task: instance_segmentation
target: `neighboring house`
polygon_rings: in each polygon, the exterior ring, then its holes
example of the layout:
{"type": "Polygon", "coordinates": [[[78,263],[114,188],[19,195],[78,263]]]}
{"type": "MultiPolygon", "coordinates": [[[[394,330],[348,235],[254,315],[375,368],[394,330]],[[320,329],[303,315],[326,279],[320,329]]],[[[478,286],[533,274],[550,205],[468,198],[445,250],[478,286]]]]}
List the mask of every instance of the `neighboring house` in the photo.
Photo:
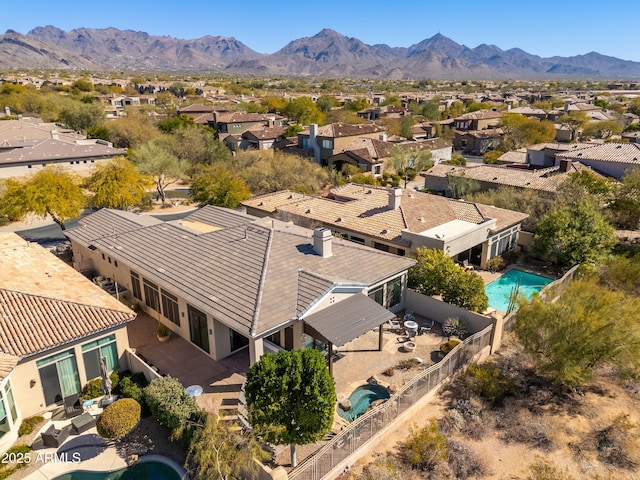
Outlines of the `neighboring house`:
{"type": "Polygon", "coordinates": [[[79,226],[65,231],[72,244],[74,266],[78,269],[91,268],[127,287],[130,294],[130,300],[217,361],[248,347],[250,363],[257,361],[265,351],[320,346],[329,351],[385,323],[404,307],[407,271],[415,262],[336,238],[326,229],[309,230],[268,218],[261,219],[237,211],[207,206],[181,220],[164,223],[146,216],[121,211],[102,209],[80,220],[79,226]]]}
{"type": "Polygon", "coordinates": [[[453,144],[456,149],[477,155],[482,155],[488,151],[496,149],[501,141],[503,133],[503,129],[495,128],[497,129],[476,130],[456,131],[453,140],[453,144]]]}
{"type": "Polygon", "coordinates": [[[65,397],[78,393],[89,380],[100,376],[99,357],[105,356],[110,369],[127,369],[124,351],[128,346],[126,323],[136,318],[133,311],[41,246],[27,242],[13,233],[0,233],[0,350],[0,451],[4,451],[15,441],[21,420],[60,405],[65,397]]]}
{"type": "Polygon", "coordinates": [[[503,115],[503,112],[488,110],[480,110],[478,111],[464,114],[454,118],[454,129],[461,131],[474,131],[492,129],[496,128],[500,121],[503,115]]]}
{"type": "Polygon", "coordinates": [[[385,106],[376,106],[367,108],[363,110],[357,112],[357,115],[364,119],[368,121],[374,121],[380,118],[401,118],[409,113],[407,109],[403,107],[391,105],[385,106]]]}
{"type": "Polygon", "coordinates": [[[457,260],[466,260],[485,268],[488,260],[516,247],[520,223],[528,216],[522,213],[480,204],[471,203],[399,188],[392,189],[353,184],[331,189],[329,197],[310,196],[288,191],[284,191],[258,196],[243,202],[249,214],[260,216],[268,216],[306,226],[323,226],[353,242],[400,255],[415,253],[418,247],[438,248],[457,260]]]}
{"type": "Polygon", "coordinates": [[[622,139],[632,143],[640,144],[640,131],[635,131],[633,132],[622,133],[622,139]]]}
{"type": "Polygon", "coordinates": [[[504,166],[490,165],[484,165],[464,167],[441,164],[433,167],[424,173],[425,181],[425,189],[446,194],[450,194],[450,177],[463,178],[475,181],[478,191],[492,190],[502,186],[536,191],[544,196],[551,197],[555,194],[558,188],[567,178],[570,173],[591,169],[578,162],[564,161],[560,165],[538,169],[509,168],[504,166]]]}
{"type": "Polygon", "coordinates": [[[573,149],[556,154],[555,165],[559,164],[564,160],[576,161],[588,166],[594,170],[605,175],[621,180],[624,175],[631,169],[640,167],[640,144],[634,143],[618,143],[609,142],[601,144],[587,144],[589,147],[573,150],[573,149]]]}
{"type": "Polygon", "coordinates": [[[219,106],[199,104],[193,104],[181,108],[177,111],[179,115],[185,115],[193,119],[196,124],[207,125],[213,123],[214,119],[213,112],[219,112],[224,113],[229,111],[225,106],[219,106]]]}
{"type": "Polygon", "coordinates": [[[242,141],[240,148],[244,150],[248,149],[261,150],[269,150],[273,149],[275,141],[283,135],[287,127],[275,126],[277,127],[266,127],[250,129],[241,135],[242,141]]]}
{"type": "Polygon", "coordinates": [[[239,112],[227,113],[213,111],[213,121],[212,126],[218,133],[221,138],[227,135],[239,135],[251,129],[258,127],[265,127],[284,126],[284,117],[273,114],[263,114],[239,112]]]}
{"type": "Polygon", "coordinates": [[[100,139],[88,139],[55,124],[33,124],[29,122],[8,120],[0,123],[0,178],[7,178],[27,175],[48,165],[60,165],[81,175],[89,175],[94,165],[98,163],[108,161],[119,155],[126,155],[126,150],[113,147],[111,143],[100,139]]]}
{"type": "Polygon", "coordinates": [[[308,152],[310,156],[312,155],[317,163],[327,164],[330,157],[344,150],[351,142],[357,138],[375,138],[379,139],[380,135],[384,133],[385,129],[375,124],[359,124],[334,123],[318,127],[317,123],[309,125],[309,128],[298,133],[298,149],[308,152]]]}

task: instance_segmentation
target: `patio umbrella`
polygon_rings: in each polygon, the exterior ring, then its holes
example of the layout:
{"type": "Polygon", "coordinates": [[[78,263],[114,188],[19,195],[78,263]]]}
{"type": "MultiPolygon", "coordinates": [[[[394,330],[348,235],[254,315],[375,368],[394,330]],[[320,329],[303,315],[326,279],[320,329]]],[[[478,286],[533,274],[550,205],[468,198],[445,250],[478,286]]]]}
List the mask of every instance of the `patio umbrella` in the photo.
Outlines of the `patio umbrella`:
{"type": "Polygon", "coordinates": [[[107,365],[107,361],[106,357],[102,356],[100,360],[100,364],[102,381],[102,387],[105,393],[108,398],[109,404],[111,399],[111,394],[112,384],[110,379],[107,365]]]}

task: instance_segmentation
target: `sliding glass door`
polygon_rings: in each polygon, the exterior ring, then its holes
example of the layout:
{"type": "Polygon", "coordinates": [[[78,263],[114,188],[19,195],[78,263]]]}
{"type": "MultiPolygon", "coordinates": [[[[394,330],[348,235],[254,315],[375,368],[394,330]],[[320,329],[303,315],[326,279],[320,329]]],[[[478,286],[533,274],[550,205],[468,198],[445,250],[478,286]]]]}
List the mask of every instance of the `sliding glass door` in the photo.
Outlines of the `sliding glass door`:
{"type": "Polygon", "coordinates": [[[190,333],[191,341],[202,349],[208,353],[210,353],[209,346],[209,339],[208,324],[206,314],[188,305],[187,307],[189,320],[190,333]]]}
{"type": "Polygon", "coordinates": [[[36,362],[38,368],[46,405],[50,405],[62,402],[64,398],[80,392],[80,383],[75,356],[73,350],[68,350],[36,362]]]}

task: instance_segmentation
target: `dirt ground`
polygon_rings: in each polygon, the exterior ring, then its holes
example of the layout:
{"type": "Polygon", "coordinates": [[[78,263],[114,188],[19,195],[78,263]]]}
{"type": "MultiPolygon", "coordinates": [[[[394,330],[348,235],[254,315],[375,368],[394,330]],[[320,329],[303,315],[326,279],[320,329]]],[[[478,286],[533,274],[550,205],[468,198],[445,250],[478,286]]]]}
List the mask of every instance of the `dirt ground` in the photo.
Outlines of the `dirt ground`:
{"type": "MultiPolygon", "coordinates": [[[[640,386],[622,386],[616,380],[605,375],[599,375],[593,384],[579,393],[574,393],[560,399],[554,398],[535,412],[518,411],[520,422],[511,432],[499,428],[506,415],[514,415],[516,408],[510,409],[510,398],[506,397],[504,407],[482,412],[486,417],[481,433],[469,436],[456,433],[448,436],[464,443],[484,464],[485,474],[471,478],[487,480],[511,480],[531,478],[531,465],[540,459],[575,479],[616,479],[635,480],[640,479],[640,463],[621,469],[604,461],[601,454],[602,448],[602,432],[622,418],[632,426],[629,430],[629,443],[635,450],[630,452],[636,462],[640,461],[640,386]],[[540,447],[524,442],[530,431],[544,430],[548,442],[540,447]],[[522,433],[523,439],[517,438],[522,433]]],[[[398,443],[405,440],[410,427],[424,427],[432,418],[441,419],[450,407],[453,396],[451,389],[446,389],[428,404],[423,415],[418,414],[410,421],[398,425],[384,435],[383,439],[368,454],[349,469],[349,474],[340,476],[340,480],[354,479],[363,472],[363,467],[381,455],[398,453],[398,443]]]]}

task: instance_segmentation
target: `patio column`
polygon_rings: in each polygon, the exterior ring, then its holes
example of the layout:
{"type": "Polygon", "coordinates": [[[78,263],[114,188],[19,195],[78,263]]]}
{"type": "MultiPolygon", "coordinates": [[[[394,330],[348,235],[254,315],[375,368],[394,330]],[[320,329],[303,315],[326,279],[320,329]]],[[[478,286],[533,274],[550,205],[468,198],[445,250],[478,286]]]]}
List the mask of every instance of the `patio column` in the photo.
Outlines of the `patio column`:
{"type": "Polygon", "coordinates": [[[378,350],[381,351],[382,351],[383,347],[383,327],[382,323],[379,327],[379,346],[378,350]]]}
{"type": "Polygon", "coordinates": [[[328,342],[327,357],[328,357],[327,362],[330,375],[333,376],[333,344],[330,342],[328,342]]]}
{"type": "Polygon", "coordinates": [[[260,360],[261,357],[264,353],[264,343],[262,338],[256,339],[250,338],[249,341],[250,365],[252,365],[260,360]]]}
{"type": "Polygon", "coordinates": [[[487,241],[483,242],[482,245],[482,249],[480,261],[480,268],[482,269],[486,269],[487,263],[489,259],[490,251],[490,247],[488,239],[487,241]]]}
{"type": "Polygon", "coordinates": [[[293,349],[303,349],[304,345],[303,344],[303,323],[301,320],[297,320],[292,324],[293,338],[293,349]]]}

